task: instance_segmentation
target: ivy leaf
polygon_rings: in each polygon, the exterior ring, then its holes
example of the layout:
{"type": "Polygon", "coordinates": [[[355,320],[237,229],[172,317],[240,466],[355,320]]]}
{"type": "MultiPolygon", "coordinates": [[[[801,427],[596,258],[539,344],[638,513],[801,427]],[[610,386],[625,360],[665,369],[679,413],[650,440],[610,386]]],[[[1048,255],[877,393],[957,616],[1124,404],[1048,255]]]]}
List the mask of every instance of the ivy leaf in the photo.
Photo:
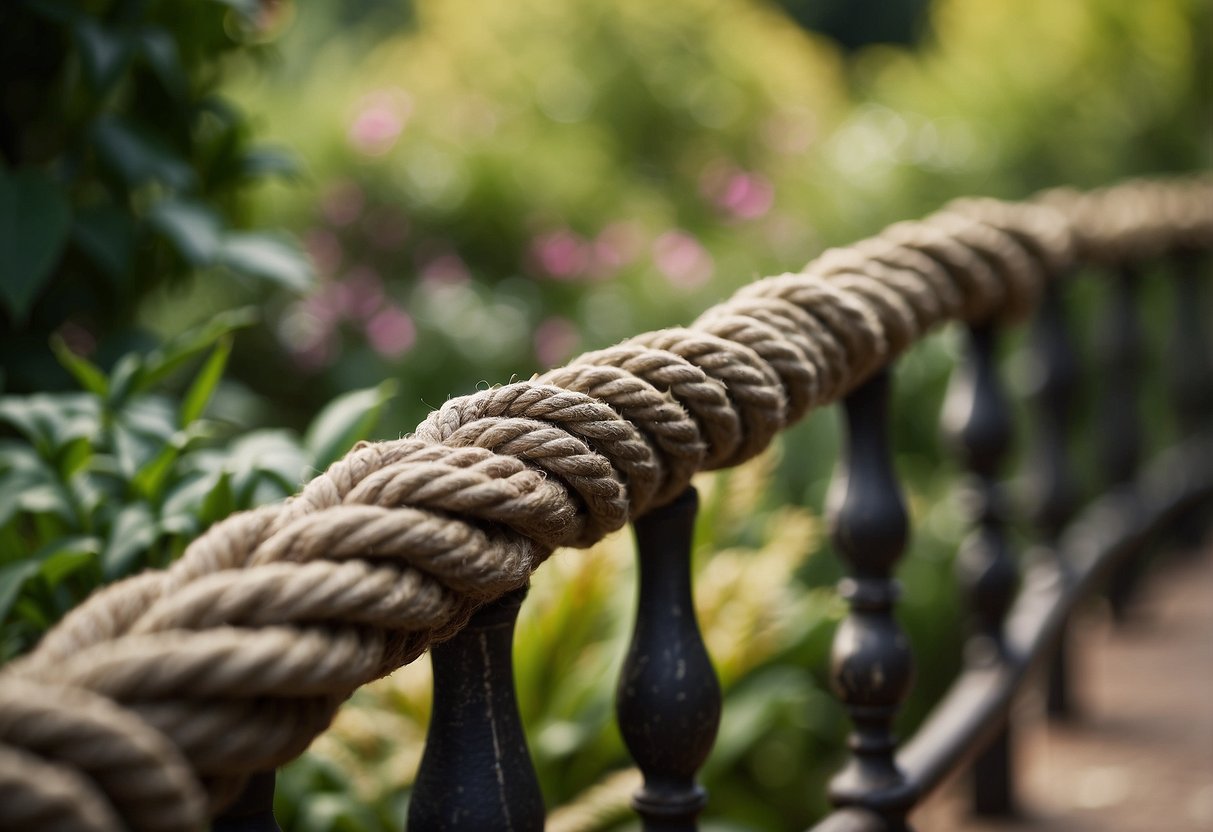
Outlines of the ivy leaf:
{"type": "Polygon", "coordinates": [[[191,201],[172,199],[163,199],[150,210],[149,223],[165,236],[186,261],[197,268],[213,263],[220,250],[222,223],[217,213],[203,204],[191,201]]]}
{"type": "Polygon", "coordinates": [[[6,305],[15,321],[23,321],[35,299],[44,290],[66,242],[71,220],[71,209],[63,193],[49,177],[34,170],[19,170],[10,175],[0,169],[0,303],[6,305]]]}
{"type": "Polygon", "coordinates": [[[396,394],[396,383],[390,379],[375,387],[346,393],[329,403],[310,425],[304,439],[304,445],[309,455],[312,466],[321,472],[352,447],[354,443],[363,438],[374,428],[386,403],[396,394]]]}
{"type": "Polygon", "coordinates": [[[282,236],[266,233],[230,233],[224,238],[220,261],[234,271],[272,281],[294,291],[304,291],[311,286],[314,276],[310,262],[294,242],[282,236]]]}

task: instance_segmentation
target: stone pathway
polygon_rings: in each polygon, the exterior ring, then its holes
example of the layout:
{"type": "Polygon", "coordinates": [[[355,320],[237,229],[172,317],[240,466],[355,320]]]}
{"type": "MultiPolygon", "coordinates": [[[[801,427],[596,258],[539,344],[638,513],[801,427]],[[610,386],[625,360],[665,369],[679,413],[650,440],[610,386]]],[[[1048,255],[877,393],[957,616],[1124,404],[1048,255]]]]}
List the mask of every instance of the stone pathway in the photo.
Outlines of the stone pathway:
{"type": "Polygon", "coordinates": [[[1201,558],[1167,565],[1150,579],[1127,624],[1114,628],[1103,607],[1094,605],[1080,616],[1074,640],[1081,715],[1068,725],[1046,724],[1039,696],[1026,696],[1017,708],[1016,718],[1023,727],[1017,746],[1021,816],[1005,822],[978,821],[966,812],[966,782],[952,782],[911,817],[916,832],[994,832],[1213,832],[1213,552],[1201,558]]]}

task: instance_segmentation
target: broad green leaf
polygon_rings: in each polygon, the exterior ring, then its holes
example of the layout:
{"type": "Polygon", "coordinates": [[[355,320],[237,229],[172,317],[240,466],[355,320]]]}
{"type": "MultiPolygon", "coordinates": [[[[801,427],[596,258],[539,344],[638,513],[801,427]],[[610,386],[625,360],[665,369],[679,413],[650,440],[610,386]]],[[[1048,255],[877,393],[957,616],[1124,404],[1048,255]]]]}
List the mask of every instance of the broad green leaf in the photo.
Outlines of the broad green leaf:
{"type": "Polygon", "coordinates": [[[387,380],[375,387],[351,392],[338,397],[327,405],[310,425],[304,439],[304,446],[310,457],[310,463],[317,470],[323,470],[347,451],[359,440],[365,438],[377,423],[384,406],[396,393],[396,383],[392,380],[387,380]]]}
{"type": "Polygon", "coordinates": [[[0,398],[0,420],[16,427],[44,459],[53,461],[64,446],[78,438],[95,436],[100,424],[100,413],[97,401],[91,394],[35,394],[20,397],[14,396],[0,398]]]}
{"type": "Polygon", "coordinates": [[[274,147],[255,147],[246,151],[241,158],[241,166],[244,174],[249,177],[256,178],[270,176],[294,177],[300,173],[301,166],[297,156],[283,149],[274,147]]]}
{"type": "Polygon", "coordinates": [[[32,468],[28,467],[13,468],[0,473],[0,526],[6,525],[23,507],[23,501],[32,489],[53,486],[55,479],[54,471],[41,460],[34,456],[33,462],[37,467],[32,468]]]}
{"type": "Polygon", "coordinates": [[[59,546],[59,550],[44,559],[39,572],[52,588],[56,586],[72,574],[95,563],[101,543],[94,538],[81,539],[89,542],[87,549],[77,543],[59,546]]]}
{"type": "Polygon", "coordinates": [[[82,252],[118,285],[123,284],[128,276],[135,247],[135,230],[131,215],[111,205],[80,209],[76,214],[72,228],[72,238],[82,252]]]}
{"type": "Polygon", "coordinates": [[[234,512],[236,508],[231,481],[231,477],[227,472],[223,472],[219,477],[214,486],[204,498],[200,507],[199,518],[205,526],[225,518],[234,512]]]}
{"type": "Polygon", "coordinates": [[[143,357],[135,353],[127,353],[118,360],[110,374],[109,387],[109,403],[112,408],[119,409],[127,400],[131,396],[145,388],[144,380],[147,375],[143,357]]]}
{"type": "Polygon", "coordinates": [[[186,261],[197,268],[212,264],[221,251],[221,240],[222,224],[218,214],[202,203],[170,198],[159,201],[152,209],[149,215],[149,223],[166,238],[186,261]]]}
{"type": "Polygon", "coordinates": [[[50,178],[38,171],[20,170],[9,174],[0,169],[0,302],[6,306],[15,320],[23,321],[34,302],[45,288],[66,242],[71,220],[70,206],[63,192],[50,178]]]}
{"type": "Polygon", "coordinates": [[[182,428],[200,418],[211,398],[222,376],[232,349],[233,341],[231,335],[223,335],[186,393],[181,406],[179,423],[182,428]]]}
{"type": "Polygon", "coordinates": [[[249,326],[258,320],[258,311],[253,307],[244,307],[218,314],[201,327],[191,330],[174,339],[147,357],[147,371],[141,382],[140,389],[147,389],[159,383],[171,375],[192,359],[215,344],[222,337],[235,330],[249,326]]]}
{"type": "Polygon", "coordinates": [[[139,39],[140,52],[168,94],[177,101],[184,102],[189,94],[189,80],[182,66],[177,43],[169,31],[159,27],[151,27],[144,30],[139,39]]]}
{"type": "Polygon", "coordinates": [[[147,500],[153,502],[158,502],[161,488],[174,463],[180,457],[180,449],[173,444],[164,444],[154,458],[141,468],[131,482],[137,493],[147,500]]]}
{"type": "Polygon", "coordinates": [[[9,611],[19,595],[26,581],[38,572],[40,565],[36,560],[26,559],[0,567],[0,622],[7,618],[9,611]]]}
{"type": "Polygon", "coordinates": [[[304,291],[314,282],[314,275],[310,261],[292,240],[282,236],[265,233],[230,233],[224,237],[220,259],[223,264],[236,272],[272,281],[294,291],[304,291]]]}
{"type": "Polygon", "coordinates": [[[149,507],[142,503],[132,503],[124,507],[114,520],[102,558],[102,570],[105,580],[110,581],[127,575],[134,569],[140,558],[154,543],[159,533],[159,529],[149,507]]]}
{"type": "Polygon", "coordinates": [[[191,167],[161,140],[133,126],[118,115],[103,115],[94,122],[91,138],[101,160],[128,185],[133,186],[156,180],[171,188],[183,190],[195,185],[195,173],[191,167]]]}
{"type": "Polygon", "coordinates": [[[62,447],[60,451],[56,456],[55,463],[61,480],[65,482],[86,465],[92,456],[93,451],[91,438],[87,437],[78,437],[62,447]]]}
{"type": "Polygon", "coordinates": [[[76,42],[80,55],[85,78],[94,94],[103,94],[115,84],[128,64],[131,54],[131,43],[125,34],[107,29],[97,17],[85,16],[75,21],[73,29],[76,42]]]}
{"type": "Polygon", "coordinates": [[[73,352],[61,336],[53,335],[50,342],[52,350],[61,365],[70,372],[87,391],[103,397],[108,393],[108,381],[104,373],[94,364],[86,358],[73,352]]]}

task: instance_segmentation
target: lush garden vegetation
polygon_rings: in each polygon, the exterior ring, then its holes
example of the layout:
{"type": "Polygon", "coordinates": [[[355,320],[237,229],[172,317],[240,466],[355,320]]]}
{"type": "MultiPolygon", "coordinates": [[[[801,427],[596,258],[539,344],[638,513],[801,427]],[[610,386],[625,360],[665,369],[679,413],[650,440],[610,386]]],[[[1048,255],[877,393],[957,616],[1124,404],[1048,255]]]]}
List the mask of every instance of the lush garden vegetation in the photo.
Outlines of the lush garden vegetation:
{"type": "MultiPolygon", "coordinates": [[[[819,252],[973,192],[1018,199],[1053,184],[1098,185],[1126,175],[1184,170],[1209,165],[1209,5],[1198,0],[937,1],[914,45],[851,47],[800,26],[780,6],[756,0],[478,4],[460,0],[307,6],[286,1],[18,0],[0,10],[0,404],[0,662],[20,653],[95,586],[174,558],[197,532],[231,511],[282,498],[362,436],[397,437],[447,396],[531,373],[643,330],[681,323],[750,278],[795,269],[819,252]]],[[[818,515],[835,449],[833,418],[818,414],[756,462],[702,481],[697,601],[727,697],[721,739],[706,771],[714,828],[803,828],[822,810],[821,787],[845,732],[822,678],[838,606],[818,515]]],[[[522,710],[549,805],[601,799],[622,809],[627,800],[613,773],[627,763],[611,721],[611,697],[632,607],[629,541],[620,535],[585,553],[560,553],[539,572],[519,630],[517,661],[522,710]]],[[[424,736],[429,697],[424,660],[358,694],[330,732],[280,778],[281,820],[291,830],[399,829],[424,736]]],[[[936,446],[936,410],[954,351],[946,332],[900,362],[896,438],[918,531],[905,568],[904,620],[923,652],[910,725],[959,660],[949,556],[961,532],[946,498],[948,468],[936,446]]],[[[802,20],[840,23],[832,16],[789,4],[802,20]]],[[[864,26],[833,29],[850,46],[864,26]]],[[[597,829],[627,821],[609,810],[597,829]]]]}

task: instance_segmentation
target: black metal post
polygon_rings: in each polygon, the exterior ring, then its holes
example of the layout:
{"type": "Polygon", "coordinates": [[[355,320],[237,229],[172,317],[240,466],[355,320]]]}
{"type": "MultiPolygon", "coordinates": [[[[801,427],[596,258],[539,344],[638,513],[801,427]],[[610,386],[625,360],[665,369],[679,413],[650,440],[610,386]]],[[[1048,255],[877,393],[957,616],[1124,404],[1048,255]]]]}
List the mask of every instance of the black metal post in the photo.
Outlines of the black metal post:
{"type": "MultiPolygon", "coordinates": [[[[1138,308],[1140,276],[1133,267],[1123,267],[1116,274],[1112,288],[1112,296],[1101,339],[1101,368],[1104,379],[1104,393],[1100,407],[1099,458],[1105,487],[1112,488],[1132,483],[1139,467],[1144,444],[1137,402],[1142,361],[1142,334],[1138,308]]],[[[1112,573],[1107,593],[1116,620],[1124,619],[1145,563],[1141,557],[1136,555],[1116,566],[1112,573]]]]}
{"type": "Polygon", "coordinates": [[[273,813],[276,772],[272,770],[252,775],[238,797],[219,815],[214,818],[211,827],[212,832],[281,832],[273,813]]]}
{"type": "Polygon", "coordinates": [[[527,590],[522,587],[475,612],[468,625],[453,638],[433,648],[434,702],[425,748],[408,811],[408,829],[412,832],[482,832],[489,829],[542,830],[546,811],[527,746],[515,695],[512,659],[512,638],[519,609],[527,590]]]}
{"type": "MultiPolygon", "coordinates": [[[[1202,273],[1213,260],[1204,252],[1184,251],[1174,259],[1173,295],[1175,307],[1175,318],[1170,347],[1171,358],[1168,382],[1177,432],[1181,440],[1213,430],[1213,363],[1205,330],[1211,317],[1206,293],[1207,275],[1202,273]]],[[[1188,555],[1199,554],[1205,535],[1213,523],[1211,506],[1206,502],[1184,515],[1176,524],[1176,544],[1188,555]]]]}
{"type": "MultiPolygon", "coordinates": [[[[1047,287],[1032,328],[1029,357],[1028,394],[1034,401],[1036,413],[1033,447],[1030,470],[1030,509],[1032,522],[1046,555],[1054,558],[1063,580],[1070,580],[1071,567],[1062,559],[1058,544],[1061,534],[1078,509],[1080,496],[1070,463],[1069,439],[1080,376],[1077,356],[1068,329],[1061,285],[1055,282],[1047,287]]],[[[1067,624],[1062,627],[1050,660],[1047,685],[1047,713],[1056,721],[1072,716],[1074,707],[1067,624]]]]}
{"type": "Polygon", "coordinates": [[[892,727],[900,705],[913,681],[913,659],[910,646],[893,613],[899,588],[892,575],[908,541],[908,518],[893,468],[888,440],[887,411],[890,381],[888,370],[882,370],[848,395],[843,404],[846,432],[839,468],[830,489],[827,514],[833,543],[850,576],[840,582],[839,591],[851,608],[837,630],[832,648],[831,669],[834,690],[852,719],[851,758],[830,783],[830,798],[837,807],[863,807],[880,814],[890,832],[909,829],[905,819],[914,797],[895,761],[896,740],[892,727]]]}
{"type": "MultiPolygon", "coordinates": [[[[969,329],[969,348],[953,376],[945,404],[944,430],[969,473],[962,491],[966,511],[974,528],[961,545],[956,562],[959,580],[966,593],[973,628],[966,647],[966,662],[971,667],[992,666],[1007,661],[1003,626],[1018,586],[1018,568],[1006,537],[1007,507],[999,477],[1002,464],[1011,446],[1013,430],[1011,413],[999,379],[996,363],[997,331],[990,322],[969,329]]],[[[978,756],[973,767],[973,807],[976,815],[1005,817],[1015,812],[1010,718],[1004,720],[991,744],[978,756]]]]}
{"type": "Polygon", "coordinates": [[[639,599],[634,631],[618,686],[616,708],[620,733],[644,777],[644,786],[633,796],[632,807],[641,816],[645,832],[694,832],[708,793],[695,780],[714,743],[721,713],[721,691],[697,623],[692,595],[691,566],[692,533],[698,506],[697,492],[690,487],[677,500],[638,519],[634,525],[637,543],[639,599]]]}

